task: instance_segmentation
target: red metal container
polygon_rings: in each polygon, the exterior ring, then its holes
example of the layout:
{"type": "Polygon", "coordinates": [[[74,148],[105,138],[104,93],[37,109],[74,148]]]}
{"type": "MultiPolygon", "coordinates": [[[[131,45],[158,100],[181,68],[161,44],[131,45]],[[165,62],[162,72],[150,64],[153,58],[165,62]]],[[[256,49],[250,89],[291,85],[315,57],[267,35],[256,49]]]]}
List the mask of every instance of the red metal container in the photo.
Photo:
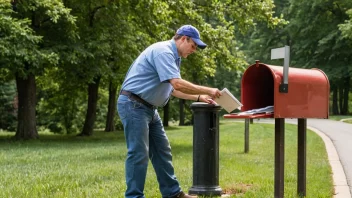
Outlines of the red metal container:
{"type": "Polygon", "coordinates": [[[248,67],[243,76],[241,86],[241,101],[243,105],[240,111],[245,111],[270,106],[274,106],[274,112],[270,115],[263,115],[241,116],[234,114],[228,114],[223,117],[228,118],[248,118],[263,117],[286,118],[328,118],[329,112],[329,94],[330,90],[329,85],[329,81],[325,73],[318,69],[313,69],[289,68],[288,77],[288,93],[282,93],[279,91],[279,87],[282,82],[283,74],[283,67],[269,65],[258,62],[248,67]]]}

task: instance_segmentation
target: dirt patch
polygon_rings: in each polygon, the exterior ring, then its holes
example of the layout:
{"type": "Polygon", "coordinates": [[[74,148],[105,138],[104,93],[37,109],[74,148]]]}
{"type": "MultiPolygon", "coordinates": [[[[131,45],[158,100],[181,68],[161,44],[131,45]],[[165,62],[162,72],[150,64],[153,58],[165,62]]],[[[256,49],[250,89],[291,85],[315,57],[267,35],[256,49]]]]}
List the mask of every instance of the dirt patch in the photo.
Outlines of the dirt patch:
{"type": "Polygon", "coordinates": [[[250,189],[253,185],[251,184],[235,184],[231,186],[229,186],[223,189],[223,194],[243,194],[250,189]]]}

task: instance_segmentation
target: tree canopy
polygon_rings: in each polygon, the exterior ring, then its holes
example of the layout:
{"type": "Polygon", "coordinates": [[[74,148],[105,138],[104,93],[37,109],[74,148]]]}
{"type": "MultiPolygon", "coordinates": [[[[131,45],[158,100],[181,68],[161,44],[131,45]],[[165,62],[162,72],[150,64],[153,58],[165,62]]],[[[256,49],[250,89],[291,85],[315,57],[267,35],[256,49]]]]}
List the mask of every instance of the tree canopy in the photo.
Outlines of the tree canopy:
{"type": "MultiPolygon", "coordinates": [[[[192,24],[200,30],[202,39],[210,46],[204,50],[200,50],[182,62],[181,77],[192,82],[221,88],[226,87],[239,95],[240,78],[247,65],[257,59],[270,63],[268,50],[285,45],[290,45],[292,50],[292,65],[306,68],[317,67],[322,69],[328,74],[332,84],[340,98],[348,96],[350,88],[344,85],[350,85],[351,67],[350,49],[352,40],[352,17],[351,4],[348,0],[279,1],[267,0],[257,1],[241,0],[237,1],[229,0],[199,0],[191,1],[157,0],[153,1],[145,0],[45,0],[41,1],[29,0],[0,0],[0,78],[3,83],[16,79],[18,102],[18,123],[16,136],[21,139],[37,138],[36,126],[48,128],[54,132],[76,133],[78,131],[85,135],[90,135],[95,127],[102,127],[105,119],[107,131],[114,129],[116,119],[116,95],[128,69],[140,52],[154,42],[171,39],[179,27],[185,24],[192,24]]],[[[170,100],[171,118],[177,120],[178,101],[170,100]]],[[[345,101],[341,100],[342,106],[347,105],[345,101]]]]}

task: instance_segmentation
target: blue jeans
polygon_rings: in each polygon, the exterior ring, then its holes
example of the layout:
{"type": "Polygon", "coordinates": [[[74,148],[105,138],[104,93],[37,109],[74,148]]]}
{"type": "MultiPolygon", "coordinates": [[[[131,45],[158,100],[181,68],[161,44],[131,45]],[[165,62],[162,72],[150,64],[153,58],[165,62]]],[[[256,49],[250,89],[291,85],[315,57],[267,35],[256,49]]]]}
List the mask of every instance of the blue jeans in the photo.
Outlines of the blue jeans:
{"type": "Polygon", "coordinates": [[[150,108],[136,101],[130,99],[128,96],[120,95],[118,99],[118,112],[124,127],[124,132],[127,145],[127,156],[125,164],[127,189],[125,193],[125,198],[143,198],[145,197],[143,192],[144,188],[147,170],[149,159],[150,159],[156,173],[160,191],[163,197],[170,197],[174,196],[181,191],[181,189],[174,173],[174,169],[172,163],[172,159],[171,148],[167,137],[160,117],[156,109],[150,108]]]}

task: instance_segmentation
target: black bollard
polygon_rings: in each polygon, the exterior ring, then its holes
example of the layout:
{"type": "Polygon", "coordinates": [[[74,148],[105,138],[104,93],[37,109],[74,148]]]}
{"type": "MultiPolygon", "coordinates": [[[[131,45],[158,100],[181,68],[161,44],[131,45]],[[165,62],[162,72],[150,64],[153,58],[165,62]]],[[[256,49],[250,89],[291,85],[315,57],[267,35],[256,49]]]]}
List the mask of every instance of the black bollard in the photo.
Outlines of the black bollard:
{"type": "Polygon", "coordinates": [[[189,194],[193,194],[207,196],[221,196],[222,190],[219,185],[219,112],[221,108],[219,105],[215,105],[204,103],[198,102],[194,102],[191,106],[193,113],[194,120],[193,131],[193,186],[189,190],[189,194]]]}

